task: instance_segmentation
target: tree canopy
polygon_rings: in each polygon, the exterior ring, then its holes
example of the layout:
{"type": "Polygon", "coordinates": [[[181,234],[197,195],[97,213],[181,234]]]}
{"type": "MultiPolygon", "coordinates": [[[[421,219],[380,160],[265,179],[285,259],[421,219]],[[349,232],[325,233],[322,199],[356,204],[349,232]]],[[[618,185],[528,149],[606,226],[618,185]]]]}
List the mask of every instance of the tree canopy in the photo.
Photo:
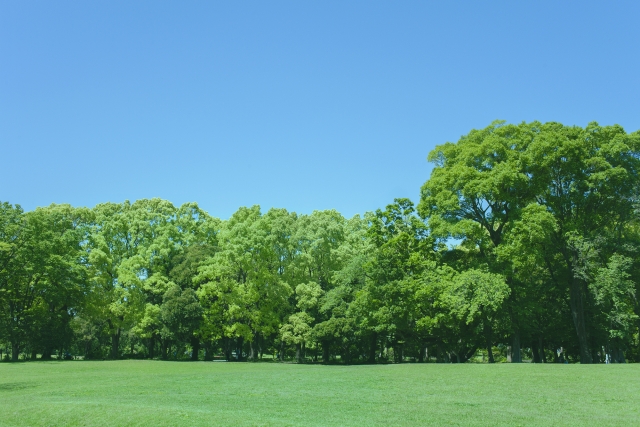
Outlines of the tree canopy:
{"type": "Polygon", "coordinates": [[[498,122],[436,147],[427,157],[435,165],[417,204],[400,197],[382,209],[348,219],[333,209],[302,215],[279,208],[263,212],[259,206],[242,207],[227,220],[216,219],[191,202],[178,207],[160,198],[100,204],[91,209],[56,204],[26,212],[18,205],[0,202],[0,355],[9,360],[64,358],[130,358],[258,360],[263,359],[332,363],[511,361],[596,363],[640,360],[639,249],[640,133],[591,123],[585,128],[538,122],[515,124],[498,122]]]}

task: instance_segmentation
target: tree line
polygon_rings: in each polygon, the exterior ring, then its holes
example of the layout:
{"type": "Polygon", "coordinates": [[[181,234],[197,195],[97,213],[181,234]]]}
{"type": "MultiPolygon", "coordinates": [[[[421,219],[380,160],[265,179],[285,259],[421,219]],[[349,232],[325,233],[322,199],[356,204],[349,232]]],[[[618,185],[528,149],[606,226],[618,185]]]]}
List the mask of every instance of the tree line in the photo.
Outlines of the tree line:
{"type": "Polygon", "coordinates": [[[434,167],[416,207],[409,199],[398,199],[384,208],[348,219],[333,209],[301,215],[280,208],[262,212],[259,206],[242,207],[226,221],[210,216],[193,202],[177,207],[161,198],[100,204],[91,209],[59,204],[24,212],[19,205],[0,203],[0,356],[11,361],[81,356],[87,359],[128,358],[259,360],[265,358],[303,362],[346,363],[508,361],[601,363],[640,360],[640,306],[637,299],[640,270],[637,260],[640,247],[638,181],[640,162],[640,132],[628,133],[621,127],[590,124],[586,128],[539,122],[512,124],[497,121],[484,129],[471,131],[457,142],[437,146],[428,156],[434,167]]]}

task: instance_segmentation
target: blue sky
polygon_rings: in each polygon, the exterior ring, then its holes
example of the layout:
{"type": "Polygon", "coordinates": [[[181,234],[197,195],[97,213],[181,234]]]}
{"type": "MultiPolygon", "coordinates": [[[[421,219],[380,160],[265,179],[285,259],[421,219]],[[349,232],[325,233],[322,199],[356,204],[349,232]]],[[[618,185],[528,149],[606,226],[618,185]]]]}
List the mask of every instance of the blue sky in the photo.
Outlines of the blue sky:
{"type": "Polygon", "coordinates": [[[160,197],[178,204],[194,200],[215,217],[227,218],[240,206],[284,207],[301,213],[333,208],[348,216],[382,207],[398,196],[418,200],[419,188],[429,177],[428,153],[437,145],[457,138],[498,118],[513,122],[540,120],[585,126],[590,121],[624,126],[627,131],[640,130],[640,2],[371,2],[228,2],[85,2],[2,2],[0,11],[0,200],[21,204],[26,210],[56,202],[88,207],[104,201],[160,197]]]}

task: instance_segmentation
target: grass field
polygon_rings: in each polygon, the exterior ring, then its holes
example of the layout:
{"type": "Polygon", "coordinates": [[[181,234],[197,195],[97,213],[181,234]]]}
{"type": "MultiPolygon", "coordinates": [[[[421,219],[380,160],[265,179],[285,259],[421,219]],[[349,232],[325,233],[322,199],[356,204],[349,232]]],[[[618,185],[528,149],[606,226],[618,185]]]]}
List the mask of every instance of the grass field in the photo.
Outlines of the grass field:
{"type": "Polygon", "coordinates": [[[279,426],[413,426],[436,425],[482,426],[579,425],[640,425],[640,365],[605,365],[503,364],[491,365],[469,364],[455,365],[419,364],[365,366],[328,366],[267,363],[243,363],[132,361],[77,362],[37,362],[0,365],[0,426],[279,426]]]}

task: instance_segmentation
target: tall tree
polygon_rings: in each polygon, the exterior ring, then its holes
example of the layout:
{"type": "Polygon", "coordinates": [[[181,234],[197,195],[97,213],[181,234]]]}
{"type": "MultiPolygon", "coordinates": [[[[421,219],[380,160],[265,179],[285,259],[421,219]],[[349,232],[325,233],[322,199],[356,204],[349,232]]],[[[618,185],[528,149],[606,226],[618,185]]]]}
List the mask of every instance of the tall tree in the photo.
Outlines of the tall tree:
{"type": "Polygon", "coordinates": [[[558,254],[557,258],[549,264],[557,280],[562,280],[568,285],[571,313],[579,343],[581,363],[590,363],[593,359],[593,348],[589,338],[591,326],[588,321],[589,304],[588,283],[580,273],[579,247],[575,243],[582,239],[593,239],[604,232],[614,235],[619,245],[632,215],[634,200],[640,177],[640,134],[628,134],[619,126],[602,127],[592,122],[585,128],[564,126],[558,123],[548,123],[541,127],[541,134],[528,149],[529,169],[537,202],[555,217],[556,226],[551,235],[553,244],[549,252],[558,254]]]}
{"type": "Polygon", "coordinates": [[[462,244],[478,250],[492,272],[504,275],[511,289],[508,310],[510,315],[513,352],[513,361],[520,362],[521,330],[528,320],[522,317],[524,311],[519,309],[523,301],[520,297],[526,284],[518,281],[510,266],[497,258],[496,250],[504,241],[505,234],[514,221],[520,217],[522,209],[534,199],[524,155],[539,132],[540,123],[508,125],[498,121],[483,129],[471,131],[456,143],[448,143],[438,146],[430,153],[429,158],[436,165],[429,180],[422,187],[419,211],[423,217],[428,218],[431,230],[437,237],[463,239],[462,244]]]}
{"type": "Polygon", "coordinates": [[[396,199],[394,203],[368,217],[370,224],[368,236],[375,248],[369,261],[365,266],[367,281],[365,288],[360,292],[356,303],[364,321],[363,327],[380,336],[393,348],[396,361],[402,361],[408,343],[416,339],[415,331],[418,278],[426,271],[435,267],[437,242],[429,235],[426,224],[416,215],[413,203],[407,199],[396,199]]]}
{"type": "Polygon", "coordinates": [[[0,212],[3,218],[0,222],[2,242],[0,249],[2,268],[0,275],[1,304],[0,329],[12,346],[12,361],[17,361],[21,348],[28,343],[33,353],[40,350],[45,358],[49,357],[54,349],[62,350],[59,346],[69,341],[71,314],[79,309],[86,293],[82,243],[86,240],[88,213],[85,209],[75,209],[67,205],[53,205],[23,214],[19,206],[14,207],[4,203],[0,212]]]}

